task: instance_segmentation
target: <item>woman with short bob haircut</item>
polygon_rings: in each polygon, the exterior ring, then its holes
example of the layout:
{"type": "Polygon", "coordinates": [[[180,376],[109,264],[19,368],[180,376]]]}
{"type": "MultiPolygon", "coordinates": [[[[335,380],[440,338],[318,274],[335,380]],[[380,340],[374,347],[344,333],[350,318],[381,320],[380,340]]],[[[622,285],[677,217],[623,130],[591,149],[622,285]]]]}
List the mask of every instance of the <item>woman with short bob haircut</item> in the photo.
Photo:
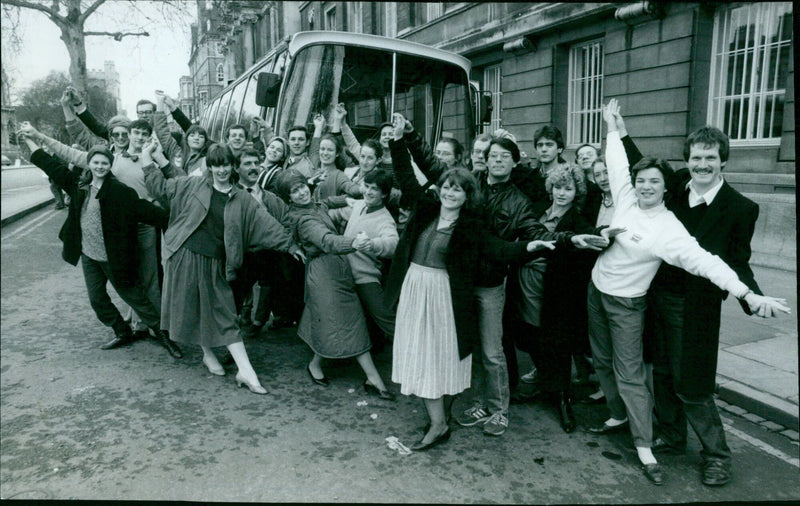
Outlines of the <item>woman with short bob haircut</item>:
{"type": "Polygon", "coordinates": [[[156,144],[151,139],[142,150],[142,164],[148,189],[154,197],[168,204],[170,213],[169,225],[163,238],[164,266],[162,324],[169,329],[171,338],[176,341],[200,346],[203,351],[203,363],[211,374],[222,376],[225,372],[213,352],[212,347],[226,346],[237,365],[236,384],[247,386],[253,393],[266,394],[250,362],[237,326],[235,302],[229,282],[236,279],[236,271],[242,266],[244,251],[271,249],[289,252],[301,258],[302,253],[281,224],[277,221],[245,191],[233,183],[231,178],[236,160],[227,144],[211,144],[207,154],[208,174],[203,177],[182,177],[166,179],[151,160],[156,144]]]}

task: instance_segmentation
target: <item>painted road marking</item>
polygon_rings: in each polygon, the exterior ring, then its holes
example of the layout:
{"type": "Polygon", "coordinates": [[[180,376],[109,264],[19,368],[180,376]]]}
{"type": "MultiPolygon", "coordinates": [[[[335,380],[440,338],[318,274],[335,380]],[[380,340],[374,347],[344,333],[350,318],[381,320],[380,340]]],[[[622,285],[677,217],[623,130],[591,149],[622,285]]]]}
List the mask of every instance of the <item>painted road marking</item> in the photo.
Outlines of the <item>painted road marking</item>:
{"type": "Polygon", "coordinates": [[[766,453],[778,458],[796,467],[800,468],[800,459],[790,456],[766,443],[739,430],[727,424],[724,424],[725,431],[747,442],[766,453]]]}
{"type": "Polygon", "coordinates": [[[27,226],[23,226],[1,238],[2,241],[8,241],[12,239],[18,239],[26,236],[35,230],[55,216],[60,215],[60,210],[51,209],[42,215],[36,218],[27,224],[27,226]]]}

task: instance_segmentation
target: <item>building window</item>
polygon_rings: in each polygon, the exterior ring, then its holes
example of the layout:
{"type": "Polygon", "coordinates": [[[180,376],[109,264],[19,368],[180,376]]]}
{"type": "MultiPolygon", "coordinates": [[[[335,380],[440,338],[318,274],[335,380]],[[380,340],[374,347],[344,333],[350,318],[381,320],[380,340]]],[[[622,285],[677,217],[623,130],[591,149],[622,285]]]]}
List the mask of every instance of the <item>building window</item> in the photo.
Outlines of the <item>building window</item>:
{"type": "Polygon", "coordinates": [[[364,15],[363,12],[364,2],[348,2],[347,10],[348,18],[348,24],[347,29],[349,32],[360,33],[364,33],[363,24],[363,19],[364,15]]]}
{"type": "Polygon", "coordinates": [[[573,146],[588,143],[599,147],[602,139],[601,127],[602,121],[603,79],[603,47],[602,42],[598,40],[571,46],[569,54],[568,105],[567,124],[567,146],[573,146]]]}
{"type": "Polygon", "coordinates": [[[201,107],[205,107],[206,104],[207,106],[208,98],[208,92],[205,90],[200,90],[198,93],[201,107]]]}
{"type": "Polygon", "coordinates": [[[438,18],[442,15],[443,11],[443,6],[441,2],[427,2],[426,5],[426,22],[430,22],[438,18]]]}
{"type": "Polygon", "coordinates": [[[385,5],[384,19],[385,17],[385,31],[384,35],[387,37],[397,37],[397,7],[395,2],[389,2],[383,5],[385,5]]]}
{"type": "Polygon", "coordinates": [[[329,6],[324,12],[324,23],[323,30],[336,30],[337,26],[336,21],[336,6],[329,6]]]}
{"type": "Polygon", "coordinates": [[[223,63],[219,63],[216,68],[216,78],[217,82],[224,82],[225,80],[224,64],[223,63]]]}
{"type": "Polygon", "coordinates": [[[733,144],[740,142],[750,144],[761,141],[767,144],[779,143],[782,132],[785,92],[790,56],[792,32],[792,3],[750,3],[735,7],[720,7],[715,15],[710,82],[710,98],[708,122],[724,131],[730,138],[733,144]]]}
{"type": "Polygon", "coordinates": [[[502,121],[500,116],[502,92],[501,90],[502,74],[502,66],[499,64],[484,68],[483,74],[483,91],[491,91],[492,101],[492,106],[491,119],[489,127],[490,133],[502,127],[502,121]]]}
{"type": "Polygon", "coordinates": [[[270,10],[269,20],[270,22],[270,48],[275,47],[280,41],[280,29],[279,14],[277,9],[273,7],[270,10]]]}

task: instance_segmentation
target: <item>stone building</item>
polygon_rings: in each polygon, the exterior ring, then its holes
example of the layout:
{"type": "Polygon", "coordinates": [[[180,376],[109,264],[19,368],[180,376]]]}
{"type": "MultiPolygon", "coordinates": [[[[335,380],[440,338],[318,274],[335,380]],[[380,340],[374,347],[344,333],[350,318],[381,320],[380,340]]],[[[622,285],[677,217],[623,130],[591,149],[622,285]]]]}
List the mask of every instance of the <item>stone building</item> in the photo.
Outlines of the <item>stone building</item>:
{"type": "Polygon", "coordinates": [[[194,121],[198,117],[195,100],[193,80],[191,76],[181,76],[179,83],[179,92],[178,99],[180,108],[187,117],[194,121]]]}
{"type": "Polygon", "coordinates": [[[538,127],[552,122],[564,132],[567,146],[563,156],[572,161],[576,147],[587,142],[601,148],[604,134],[600,106],[611,98],[619,99],[628,128],[644,153],[668,159],[677,168],[683,165],[682,144],[689,131],[705,124],[717,125],[731,137],[731,154],[725,170],[726,180],[760,204],[761,214],[753,244],[753,262],[796,270],[795,127],[793,65],[792,2],[725,3],[721,2],[545,3],[449,2],[223,2],[223,22],[218,28],[226,51],[223,80],[233,80],[279,39],[299,30],[336,30],[368,33],[405,39],[461,54],[473,62],[472,80],[493,95],[494,106],[489,131],[501,126],[516,135],[522,150],[534,156],[533,135],[538,127]],[[278,27],[264,27],[264,13],[280,12],[278,27]],[[288,29],[287,19],[299,22],[297,29],[288,29]]]}
{"type": "Polygon", "coordinates": [[[105,60],[103,69],[88,69],[87,72],[88,81],[87,82],[88,88],[96,87],[105,91],[114,101],[115,111],[111,111],[112,114],[124,114],[122,106],[120,87],[120,77],[118,72],[116,71],[114,62],[109,60],[105,60]]]}

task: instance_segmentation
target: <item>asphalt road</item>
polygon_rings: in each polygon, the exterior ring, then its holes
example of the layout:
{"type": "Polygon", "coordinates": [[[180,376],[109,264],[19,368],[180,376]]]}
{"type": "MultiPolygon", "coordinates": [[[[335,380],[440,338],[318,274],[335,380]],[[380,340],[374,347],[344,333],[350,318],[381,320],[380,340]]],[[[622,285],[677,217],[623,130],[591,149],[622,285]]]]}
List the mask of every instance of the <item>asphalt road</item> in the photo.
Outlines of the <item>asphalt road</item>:
{"type": "Polygon", "coordinates": [[[3,167],[0,173],[0,180],[2,191],[4,195],[8,192],[19,192],[41,187],[46,187],[49,185],[47,177],[41,169],[31,165],[25,165],[18,167],[3,167]]]}
{"type": "MultiPolygon", "coordinates": [[[[426,422],[421,401],[400,396],[396,403],[385,403],[360,391],[363,374],[353,360],[324,365],[332,383],[328,390],[311,384],[305,369],[311,352],[289,329],[245,341],[252,361],[269,395],[257,396],[235,386],[231,365],[225,377],[212,376],[202,367],[200,349],[186,349],[183,360],[175,360],[153,342],[139,341],[129,347],[105,352],[98,348],[112,333],[96,320],[88,302],[80,268],[62,262],[57,234],[66,212],[46,208],[2,229],[2,283],[0,290],[0,499],[122,499],[203,501],[517,503],[646,503],[711,501],[800,500],[796,443],[729,413],[723,414],[734,459],[734,482],[714,490],[699,483],[699,445],[692,435],[688,455],[661,457],[667,480],[663,487],[652,486],[640,472],[629,435],[599,437],[585,433],[585,427],[602,421],[608,415],[604,406],[578,406],[579,429],[571,435],[561,432],[555,413],[540,405],[512,406],[509,431],[500,438],[485,437],[478,429],[453,426],[451,441],[426,453],[402,455],[384,440],[393,435],[408,446],[422,436],[418,429],[426,422]]],[[[386,351],[375,358],[383,377],[390,378],[390,354],[386,351]]],[[[523,356],[522,370],[531,362],[523,356]]]]}

